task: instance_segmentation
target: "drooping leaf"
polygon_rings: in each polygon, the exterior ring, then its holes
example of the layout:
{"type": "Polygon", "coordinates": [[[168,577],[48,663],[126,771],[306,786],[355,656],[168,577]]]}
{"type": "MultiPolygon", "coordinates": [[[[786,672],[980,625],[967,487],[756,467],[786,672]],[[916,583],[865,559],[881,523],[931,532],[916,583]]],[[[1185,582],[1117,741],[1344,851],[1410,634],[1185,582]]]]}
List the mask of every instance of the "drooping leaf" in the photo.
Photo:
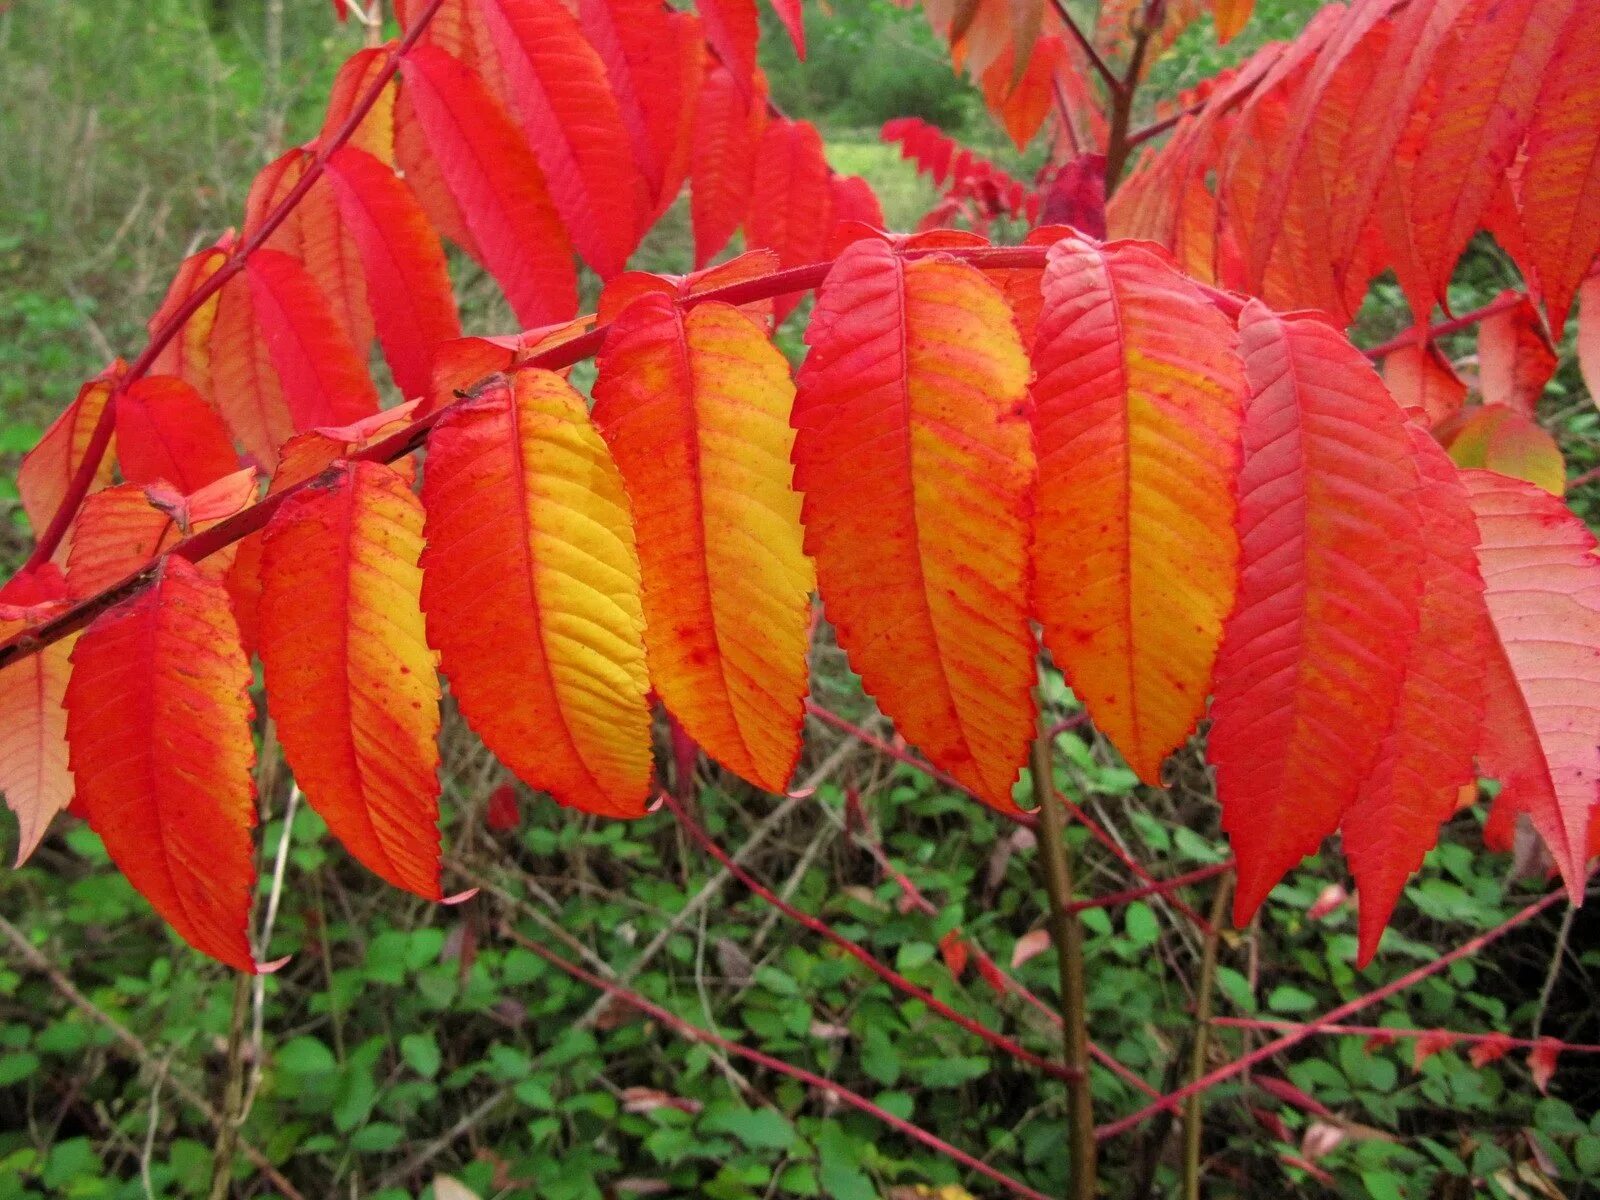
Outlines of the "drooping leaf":
{"type": "Polygon", "coordinates": [[[263,249],[250,256],[246,268],[254,319],[257,324],[296,432],[322,425],[342,425],[364,417],[378,410],[378,396],[365,364],[329,308],[318,285],[301,264],[285,253],[263,249]]]}
{"type": "Polygon", "coordinates": [[[1501,781],[1489,832],[1510,830],[1519,814],[1526,814],[1551,853],[1575,905],[1582,897],[1590,819],[1600,795],[1600,563],[1593,534],[1561,501],[1529,483],[1484,471],[1462,472],[1479,530],[1478,558],[1496,641],[1487,658],[1485,719],[1478,749],[1481,771],[1501,781]]]}
{"type": "MultiPolygon", "coordinates": [[[[433,162],[458,211],[479,258],[501,286],[521,323],[532,325],[568,319],[577,311],[576,280],[570,244],[538,165],[514,123],[476,75],[434,45],[415,46],[404,64],[405,98],[414,112],[433,162]]],[[[449,230],[430,209],[430,219],[448,235],[449,230]]]]}
{"type": "Polygon", "coordinates": [[[255,972],[247,931],[255,877],[250,832],[256,822],[252,771],[255,755],[251,732],[250,671],[222,585],[182,559],[168,558],[150,588],[102,614],[82,635],[71,653],[72,671],[65,698],[71,769],[90,824],[121,871],[188,943],[238,970],[255,972]]]}
{"type": "Polygon", "coordinates": [[[369,284],[369,295],[378,335],[396,384],[406,397],[421,396],[427,392],[433,348],[461,333],[442,246],[418,203],[406,185],[376,158],[346,146],[330,157],[326,173],[342,215],[355,240],[369,284]]]}
{"type": "Polygon", "coordinates": [[[1595,36],[1594,15],[1585,4],[1574,5],[1535,104],[1525,146],[1527,158],[1521,172],[1522,225],[1528,240],[1527,251],[1544,298],[1551,329],[1559,336],[1580,285],[1600,254],[1600,119],[1600,37],[1595,36]]]}
{"type": "Polygon", "coordinates": [[[753,80],[756,73],[757,47],[759,36],[759,17],[754,0],[697,0],[696,7],[704,27],[706,41],[719,61],[730,73],[737,92],[749,103],[755,99],[753,80]]]}
{"type": "MultiPolygon", "coordinates": [[[[783,268],[820,261],[825,256],[832,224],[832,187],[819,131],[809,123],[777,119],[768,123],[757,146],[746,229],[750,247],[774,249],[783,268]]],[[[775,298],[775,316],[780,323],[799,301],[797,296],[775,298]]]]}
{"type": "Polygon", "coordinates": [[[420,602],[423,507],[400,475],[381,463],[344,463],[285,501],[265,530],[261,568],[260,647],[268,704],[287,761],[311,805],[356,858],[392,884],[429,899],[441,898],[438,823],[439,695],[434,653],[427,644],[420,602]]]}
{"type": "Polygon", "coordinates": [[[691,737],[714,759],[768,792],[784,792],[798,755],[808,666],[809,602],[814,573],[803,552],[799,498],[791,488],[789,413],[795,393],[786,362],[756,321],[729,305],[708,302],[684,315],[669,297],[654,293],[636,300],[615,320],[599,363],[593,417],[615,456],[630,496],[639,538],[648,662],[655,691],[691,737]]]}
{"type": "Polygon", "coordinates": [[[1216,28],[1216,33],[1219,44],[1224,44],[1232,40],[1247,24],[1252,13],[1255,0],[1210,0],[1211,8],[1216,28]]]}
{"type": "Polygon", "coordinates": [[[759,96],[752,102],[741,95],[730,73],[718,65],[709,71],[698,98],[690,163],[691,185],[691,214],[697,267],[705,265],[728,241],[743,222],[749,209],[755,155],[767,118],[759,96]]]}
{"type": "Polygon", "coordinates": [[[1480,380],[1479,388],[1486,404],[1507,406],[1530,418],[1535,414],[1540,396],[1558,367],[1558,360],[1532,302],[1524,295],[1514,307],[1491,315],[1480,323],[1478,341],[1480,380]]]}
{"type": "MultiPolygon", "coordinates": [[[[330,145],[382,68],[388,48],[370,47],[355,52],[340,68],[331,87],[328,105],[318,141],[330,145]]],[[[373,156],[386,165],[395,163],[395,112],[397,85],[392,77],[344,144],[373,156]]]]}
{"type": "Polygon", "coordinates": [[[614,817],[642,816],[652,770],[639,567],[627,497],[618,471],[576,391],[550,371],[523,370],[446,414],[431,434],[423,494],[426,510],[423,597],[429,635],[462,713],[492,751],[524,781],[567,805],[614,817]]]}
{"type": "Polygon", "coordinates": [[[1369,962],[1406,882],[1438,839],[1439,826],[1454,813],[1460,789],[1474,780],[1473,750],[1483,711],[1483,663],[1491,647],[1476,556],[1477,531],[1468,497],[1453,466],[1428,434],[1415,427],[1409,431],[1422,483],[1418,505],[1425,556],[1418,632],[1409,649],[1399,698],[1376,763],[1341,822],[1343,847],[1359,889],[1359,965],[1369,962]]]}
{"type": "Polygon", "coordinates": [[[1009,46],[981,77],[985,103],[1020,152],[1025,151],[1053,107],[1053,81],[1057,72],[1067,60],[1065,45],[1060,38],[1051,36],[1038,39],[1020,72],[1016,69],[1015,50],[1009,46]]]}
{"type": "Polygon", "coordinates": [[[1435,64],[1440,92],[1431,122],[1420,144],[1413,175],[1410,206],[1420,261],[1438,297],[1444,297],[1455,263],[1480,223],[1532,120],[1536,100],[1574,0],[1474,0],[1460,22],[1461,40],[1452,52],[1441,55],[1435,64]]]}
{"type": "Polygon", "coordinates": [[[1460,410],[1468,389],[1435,342],[1425,341],[1400,347],[1384,357],[1382,365],[1383,380],[1397,403],[1426,427],[1434,427],[1460,410]]]}
{"type": "Polygon", "coordinates": [[[1162,760],[1190,734],[1204,710],[1223,622],[1234,602],[1239,550],[1233,534],[1245,376],[1230,322],[1162,258],[1142,243],[1098,244],[1070,235],[1051,247],[1035,344],[1034,427],[1040,474],[1034,519],[1035,608],[1048,647],[1096,723],[1146,782],[1159,785],[1162,760]]]}
{"type": "Polygon", "coordinates": [[[256,318],[256,308],[249,279],[241,273],[229,279],[221,289],[208,345],[211,395],[234,440],[263,468],[270,471],[277,463],[278,447],[294,432],[294,422],[264,336],[256,318]]]}
{"type": "MultiPolygon", "coordinates": [[[[75,788],[68,760],[64,698],[70,670],[69,655],[78,635],[71,635],[0,669],[0,793],[19,824],[15,864],[20,867],[38,846],[54,816],[69,805],[75,788]]],[[[0,588],[0,640],[10,638],[23,629],[54,616],[65,607],[68,594],[59,570],[50,563],[37,570],[21,572],[0,588]]]]}
{"type": "MultiPolygon", "coordinates": [[[[83,385],[74,401],[55,419],[17,469],[16,482],[24,510],[37,534],[47,529],[66,496],[106,406],[121,380],[123,368],[120,360],[83,385]]],[[[92,493],[111,483],[114,459],[112,445],[107,447],[89,485],[92,493]]],[[[68,547],[65,539],[57,553],[59,558],[68,547]]]]}
{"type": "Polygon", "coordinates": [[[186,494],[239,469],[238,456],[217,413],[190,384],[177,377],[151,375],[137,380],[116,397],[117,456],[124,479],[130,483],[144,484],[164,480],[186,494]]]}
{"type": "Polygon", "coordinates": [[[1033,640],[1027,624],[1027,512],[1034,464],[1023,407],[1029,367],[1002,298],[980,273],[965,264],[927,259],[904,263],[882,242],[861,241],[845,250],[828,274],[806,335],[811,349],[800,371],[794,412],[796,485],[804,496],[803,519],[827,614],[864,685],[907,739],[989,804],[1006,810],[1033,728],[1033,640]]]}
{"type": "MultiPolygon", "coordinates": [[[[204,397],[215,402],[215,394],[212,386],[211,345],[213,327],[218,315],[220,295],[214,294],[204,300],[157,355],[152,365],[152,373],[179,377],[189,383],[204,397]]],[[[212,246],[186,258],[180,266],[161,304],[147,323],[152,335],[176,317],[198,289],[226,262],[233,247],[231,231],[212,246]]]]}
{"type": "Polygon", "coordinates": [[[620,272],[641,237],[654,206],[634,154],[600,57],[586,39],[577,21],[558,0],[476,0],[505,73],[510,100],[543,173],[550,197],[580,255],[604,278],[620,272]]]}
{"type": "Polygon", "coordinates": [[[1485,405],[1470,411],[1472,415],[1453,430],[1445,443],[1453,462],[1463,468],[1483,468],[1530,482],[1557,496],[1564,494],[1566,483],[1565,463],[1558,445],[1548,432],[1518,410],[1500,405],[1485,405]]]}
{"type": "Polygon", "coordinates": [[[1417,476],[1403,415],[1363,357],[1333,328],[1314,317],[1277,315],[1252,300],[1240,320],[1242,347],[1252,392],[1245,413],[1239,511],[1241,573],[1236,607],[1227,622],[1217,664],[1209,748],[1226,828],[1239,861],[1234,921],[1244,925],[1280,877],[1332,833],[1374,765],[1382,736],[1390,725],[1418,618],[1423,550],[1418,529],[1417,476]]]}
{"type": "Polygon", "coordinates": [[[784,27],[796,52],[797,57],[802,61],[806,60],[807,49],[803,18],[802,0],[770,0],[773,11],[784,27]]]}

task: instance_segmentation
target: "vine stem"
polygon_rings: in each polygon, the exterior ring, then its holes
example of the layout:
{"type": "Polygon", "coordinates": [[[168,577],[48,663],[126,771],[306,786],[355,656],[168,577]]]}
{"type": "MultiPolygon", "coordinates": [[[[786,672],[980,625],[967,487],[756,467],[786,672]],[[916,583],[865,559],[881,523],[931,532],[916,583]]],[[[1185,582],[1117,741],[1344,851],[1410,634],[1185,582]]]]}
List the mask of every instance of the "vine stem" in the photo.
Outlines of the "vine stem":
{"type": "Polygon", "coordinates": [[[1247,1070],[1256,1064],[1294,1046],[1349,1016],[1403,991],[1466,957],[1470,957],[1512,930],[1532,919],[1565,897],[1565,891],[1557,890],[1549,893],[1487,931],[1382,986],[1334,1008],[1317,1021],[1303,1025],[1272,1041],[1156,1100],[1135,1112],[1097,1128],[1094,1137],[1102,1141],[1128,1131],[1163,1109],[1174,1110],[1190,1096],[1210,1089],[1247,1070]]]}
{"type": "MultiPolygon", "coordinates": [[[[1542,1045],[1549,1046],[1561,1053],[1600,1054],[1600,1044],[1565,1042],[1545,1036],[1515,1037],[1498,1033],[1463,1032],[1446,1029],[1429,1029],[1318,1022],[1311,1024],[1279,1019],[1226,1017],[1212,1017],[1211,1024],[1221,1027],[1277,1032],[1307,1030],[1316,1035],[1349,1036],[1390,1039],[1418,1039],[1426,1037],[1441,1037],[1466,1046],[1485,1044],[1498,1045],[1508,1049],[1533,1049],[1542,1045]]],[[[1578,910],[1569,907],[1566,911],[1573,914],[1578,910]]]]}
{"type": "MultiPolygon", "coordinates": [[[[1197,986],[1189,1077],[1191,1083],[1203,1077],[1207,1056],[1221,928],[1225,915],[1225,906],[1233,891],[1234,875],[1222,876],[1214,890],[1210,912],[1211,929],[1206,936],[1197,986]]],[[[1186,1200],[1200,1200],[1202,1113],[1202,1094],[1196,1091],[1185,1101],[1184,1122],[1183,1193],[1186,1200]]]]}
{"type": "Polygon", "coordinates": [[[115,429],[116,396],[151,370],[158,356],[187,323],[232,277],[240,272],[251,254],[262,247],[305,197],[323,173],[331,156],[348,142],[398,70],[403,59],[420,38],[446,0],[430,0],[404,37],[397,43],[338,129],[321,145],[296,184],[267,213],[257,231],[231,252],[226,262],[201,283],[151,335],[145,347],[117,381],[99,417],[62,500],[24,566],[35,569],[51,559],[85,499],[107,451],[115,429]]]}
{"type": "Polygon", "coordinates": [[[538,942],[524,936],[508,924],[502,924],[501,934],[566,974],[647,1015],[686,1039],[711,1045],[736,1056],[799,1081],[872,1116],[909,1137],[1027,1200],[1052,1200],[1048,1196],[945,1141],[926,1130],[883,1109],[865,1097],[829,1079],[697,1026],[624,986],[585,969],[538,942]]]}
{"type": "Polygon", "coordinates": [[[946,1004],[931,993],[914,983],[820,919],[794,907],[756,879],[730,856],[695,819],[686,806],[672,794],[663,791],[659,801],[674,814],[682,827],[692,838],[750,891],[794,921],[833,944],[896,989],[919,1000],[935,1012],[1014,1058],[1063,1080],[1072,1080],[1082,1077],[1069,1068],[1046,1059],[946,1004]]]}
{"type": "Polygon", "coordinates": [[[1053,785],[1052,742],[1041,716],[1040,732],[1033,742],[1031,761],[1032,793],[1040,818],[1039,840],[1040,862],[1050,909],[1050,926],[1058,960],[1066,1065],[1079,1076],[1068,1083],[1069,1200],[1094,1200],[1097,1189],[1096,1151],[1091,1088],[1087,1075],[1088,1041],[1083,932],[1079,914],[1072,910],[1073,878],[1065,834],[1065,811],[1053,785]]]}

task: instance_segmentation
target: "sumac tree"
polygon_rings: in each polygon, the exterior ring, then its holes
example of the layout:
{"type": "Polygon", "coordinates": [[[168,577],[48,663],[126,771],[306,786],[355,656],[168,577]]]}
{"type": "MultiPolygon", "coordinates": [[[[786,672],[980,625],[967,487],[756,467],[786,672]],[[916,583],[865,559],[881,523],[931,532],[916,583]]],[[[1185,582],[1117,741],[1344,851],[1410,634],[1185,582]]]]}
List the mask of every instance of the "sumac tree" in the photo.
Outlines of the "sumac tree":
{"type": "MultiPolygon", "coordinates": [[[[1478,775],[1500,781],[1487,835],[1498,846],[1528,822],[1577,903],[1600,835],[1600,564],[1593,535],[1563,503],[1560,453],[1532,417],[1576,298],[1585,369],[1600,372],[1600,15],[1583,0],[1362,0],[1326,6],[1302,33],[1134,119],[1142,72],[1201,7],[1195,0],[1106,0],[1093,26],[1035,0],[927,0],[928,16],[1020,147],[1048,128],[1053,152],[1038,179],[1022,182],[914,120],[885,128],[948,192],[922,230],[890,234],[869,185],[830,170],[818,131],[773,107],[758,64],[755,0],[699,0],[693,12],[639,0],[403,0],[399,37],[344,64],[319,133],[260,172],[241,226],[180,264],[142,353],[92,379],[24,462],[18,482],[38,543],[0,596],[0,786],[21,824],[23,859],[69,803],[101,835],[114,862],[192,946],[250,972],[252,655],[285,757],[310,802],[356,858],[394,885],[439,900],[439,672],[469,724],[518,777],[559,803],[618,819],[651,811],[655,708],[725,769],[770,792],[785,789],[800,753],[813,591],[866,687],[909,742],[980,801],[1008,813],[1035,734],[1040,640],[1095,722],[1147,785],[1202,722],[1238,870],[1234,919],[1246,921],[1284,873],[1338,831],[1360,889],[1362,959],[1371,957],[1402,887],[1478,775]],[[451,289],[447,243],[498,280],[525,332],[464,338],[451,289]],[[1518,264],[1526,289],[1450,316],[1451,272],[1480,231],[1518,264]],[[698,271],[678,278],[627,271],[630,255],[687,184],[698,271]],[[1364,353],[1342,332],[1381,272],[1393,272],[1414,312],[1414,331],[1364,353]],[[1481,320],[1479,407],[1435,339],[1481,320]],[[798,374],[772,345],[773,330],[814,289],[798,374]],[[605,282],[596,315],[577,315],[581,263],[605,282]],[[598,354],[592,405],[564,373],[598,354]],[[995,228],[1027,230],[1016,246],[989,244],[995,228]],[[742,229],[745,253],[710,265],[742,229]],[[375,344],[394,388],[373,382],[375,344]]],[[[1211,0],[1224,37],[1248,20],[1250,2],[1211,0]]],[[[775,11],[803,51],[800,4],[775,11]]]]}

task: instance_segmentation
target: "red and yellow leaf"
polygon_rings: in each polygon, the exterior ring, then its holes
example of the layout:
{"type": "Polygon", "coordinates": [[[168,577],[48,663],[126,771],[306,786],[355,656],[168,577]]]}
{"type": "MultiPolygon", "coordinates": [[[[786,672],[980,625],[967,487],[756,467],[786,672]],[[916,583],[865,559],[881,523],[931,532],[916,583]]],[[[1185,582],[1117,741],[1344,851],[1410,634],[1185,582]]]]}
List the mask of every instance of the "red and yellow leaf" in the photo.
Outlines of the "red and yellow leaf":
{"type": "Polygon", "coordinates": [[[844,250],[827,277],[806,336],[811,348],[798,377],[794,484],[802,493],[806,548],[815,561],[826,612],[866,689],[927,757],[997,809],[1012,809],[1011,790],[1033,732],[1034,644],[1028,625],[1028,510],[1033,471],[1029,429],[1024,414],[1029,367],[1003,299],[983,275],[967,265],[933,259],[904,263],[882,242],[861,241],[844,250]]]}
{"type": "Polygon", "coordinates": [[[1168,261],[1140,242],[1098,244],[1070,235],[1050,249],[1034,355],[1034,427],[1040,475],[1034,513],[1035,608],[1048,648],[1096,723],[1145,782],[1159,785],[1162,760],[1192,732],[1205,707],[1224,620],[1232,608],[1238,572],[1238,545],[1233,534],[1245,379],[1233,327],[1168,261]]]}
{"type": "Polygon", "coordinates": [[[1331,834],[1369,775],[1398,700],[1406,658],[1417,628],[1423,548],[1418,530],[1417,473],[1403,415],[1361,354],[1333,328],[1310,316],[1280,317],[1252,300],[1240,320],[1242,346],[1252,393],[1245,411],[1239,514],[1241,573],[1236,607],[1227,622],[1217,664],[1209,748],[1227,831],[1239,861],[1235,922],[1244,925],[1282,875],[1331,834]]]}
{"type": "Polygon", "coordinates": [[[250,672],[223,586],[180,558],[167,559],[149,588],[103,614],[82,634],[71,654],[72,676],[65,691],[71,769],[90,824],[123,874],[190,945],[240,970],[255,972],[247,931],[255,878],[250,831],[256,822],[252,771],[255,755],[251,732],[250,672]]]}
{"type": "Polygon", "coordinates": [[[593,415],[620,468],[632,502],[642,570],[647,655],[653,689],[691,737],[714,759],[768,792],[784,792],[798,756],[807,676],[812,566],[803,551],[799,498],[791,488],[789,414],[795,393],[786,362],[756,321],[729,305],[708,302],[684,315],[671,298],[655,294],[635,300],[614,323],[599,363],[593,415]]]}
{"type": "Polygon", "coordinates": [[[426,511],[423,598],[429,634],[462,713],[492,751],[525,782],[568,805],[612,817],[642,816],[651,776],[650,722],[639,570],[629,506],[621,478],[578,393],[556,374],[529,369],[449,412],[432,431],[423,490],[426,511]]]}
{"type": "Polygon", "coordinates": [[[177,377],[151,375],[139,379],[118,395],[116,402],[117,455],[125,481],[140,484],[165,481],[186,494],[239,469],[238,458],[230,438],[217,413],[190,384],[177,377]]]}
{"type": "MultiPolygon", "coordinates": [[[[355,52],[341,67],[331,87],[329,101],[319,139],[320,144],[330,144],[340,129],[353,114],[355,107],[382,68],[388,51],[383,47],[369,47],[355,52]]],[[[397,84],[391,79],[345,143],[349,147],[366,152],[387,165],[395,163],[395,112],[397,84]]]]}
{"type": "Polygon", "coordinates": [[[294,431],[294,422],[257,318],[250,280],[241,273],[228,280],[221,290],[208,346],[212,393],[216,406],[234,439],[261,468],[270,471],[277,462],[278,448],[294,431]]]}
{"type": "Polygon", "coordinates": [[[1373,769],[1341,821],[1343,847],[1359,890],[1359,965],[1369,962],[1408,879],[1437,841],[1440,825],[1455,812],[1459,791],[1474,780],[1473,750],[1483,711],[1483,665],[1491,647],[1476,556],[1477,530],[1468,498],[1454,467],[1427,433],[1415,427],[1409,431],[1422,482],[1418,505],[1425,556],[1418,633],[1407,656],[1399,700],[1373,769]]]}
{"type": "Polygon", "coordinates": [[[443,248],[414,195],[396,175],[371,155],[345,146],[331,156],[326,173],[342,215],[356,243],[369,284],[370,300],[378,336],[397,386],[407,398],[427,394],[432,356],[435,346],[461,334],[443,248]]]}
{"type": "Polygon", "coordinates": [[[623,270],[653,213],[655,197],[648,191],[599,55],[586,39],[578,21],[558,0],[476,0],[505,73],[509,99],[544,175],[551,199],[579,253],[604,279],[623,270]]]}
{"type": "MultiPolygon", "coordinates": [[[[414,47],[404,63],[405,97],[425,138],[428,152],[470,237],[469,245],[502,287],[521,323],[532,325],[568,319],[577,311],[576,279],[569,241],[541,172],[520,131],[476,75],[434,45],[414,47]]],[[[447,235],[451,232],[432,208],[429,217],[447,235]]]]}
{"type": "MultiPolygon", "coordinates": [[[[152,365],[152,373],[179,377],[190,383],[205,399],[216,399],[212,384],[212,331],[218,316],[220,294],[213,294],[201,303],[157,355],[152,365]]],[[[233,247],[232,232],[219,239],[215,245],[183,260],[162,303],[147,323],[152,335],[167,324],[189,301],[191,297],[227,260],[233,247]]]]}
{"type": "Polygon", "coordinates": [[[287,761],[311,805],[356,858],[392,884],[430,899],[441,899],[438,827],[439,697],[434,653],[427,645],[420,604],[423,509],[403,478],[387,465],[344,463],[285,501],[265,530],[261,567],[260,646],[268,704],[287,761]]]}
{"type": "Polygon", "coordinates": [[[1552,854],[1574,904],[1581,902],[1590,822],[1600,794],[1600,564],[1594,535],[1560,500],[1530,484],[1484,471],[1463,472],[1479,532],[1477,555],[1485,586],[1485,600],[1496,637],[1487,660],[1485,719],[1478,751],[1481,772],[1501,782],[1490,825],[1509,831],[1519,814],[1526,814],[1552,854]]]}

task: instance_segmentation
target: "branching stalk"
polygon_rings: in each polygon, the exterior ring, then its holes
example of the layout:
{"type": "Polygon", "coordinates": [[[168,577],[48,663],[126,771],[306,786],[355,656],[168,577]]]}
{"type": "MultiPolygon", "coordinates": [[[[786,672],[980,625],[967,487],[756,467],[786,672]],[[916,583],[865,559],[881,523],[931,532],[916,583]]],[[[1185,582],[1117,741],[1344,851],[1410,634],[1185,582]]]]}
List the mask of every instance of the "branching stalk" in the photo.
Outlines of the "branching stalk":
{"type": "MultiPolygon", "coordinates": [[[[1221,927],[1233,888],[1234,877],[1231,873],[1222,876],[1214,890],[1210,914],[1210,929],[1205,939],[1200,972],[1196,987],[1196,1002],[1190,1059],[1189,1083],[1203,1078],[1207,1059],[1210,1027],[1221,927]]],[[[1199,1200],[1202,1121],[1202,1093],[1197,1091],[1188,1097],[1184,1111],[1184,1130],[1183,1191],[1185,1200],[1199,1200]]]]}

